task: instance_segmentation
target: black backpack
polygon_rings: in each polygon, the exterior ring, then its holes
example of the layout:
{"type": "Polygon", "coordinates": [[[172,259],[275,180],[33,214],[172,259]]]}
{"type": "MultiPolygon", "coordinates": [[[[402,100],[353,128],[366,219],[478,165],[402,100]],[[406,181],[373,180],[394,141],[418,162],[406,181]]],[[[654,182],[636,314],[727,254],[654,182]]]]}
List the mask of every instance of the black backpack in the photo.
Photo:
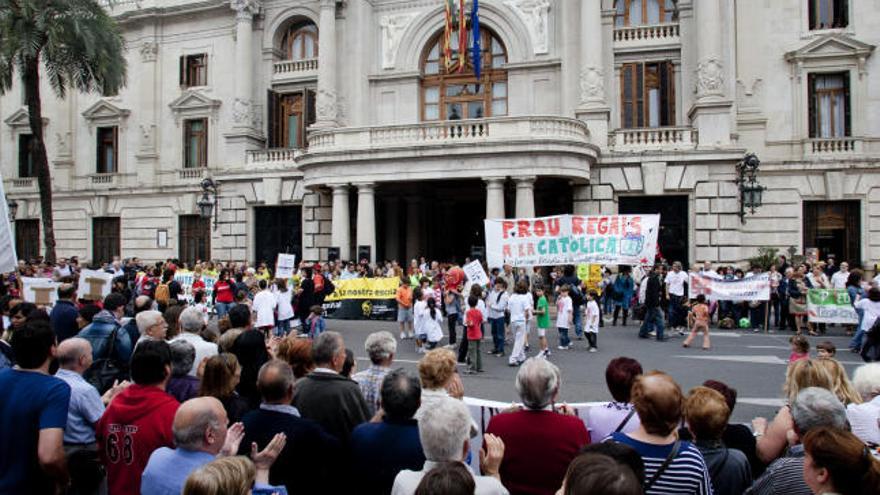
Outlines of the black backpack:
{"type": "Polygon", "coordinates": [[[96,388],[101,395],[111,388],[116,380],[121,380],[125,378],[125,370],[114,357],[115,343],[118,332],[123,328],[119,326],[109,335],[110,343],[104,347],[105,351],[104,356],[95,360],[89,368],[84,372],[83,376],[85,380],[96,388]]]}
{"type": "Polygon", "coordinates": [[[572,284],[571,287],[570,295],[572,302],[573,306],[580,306],[584,304],[584,297],[579,284],[572,284]]]}

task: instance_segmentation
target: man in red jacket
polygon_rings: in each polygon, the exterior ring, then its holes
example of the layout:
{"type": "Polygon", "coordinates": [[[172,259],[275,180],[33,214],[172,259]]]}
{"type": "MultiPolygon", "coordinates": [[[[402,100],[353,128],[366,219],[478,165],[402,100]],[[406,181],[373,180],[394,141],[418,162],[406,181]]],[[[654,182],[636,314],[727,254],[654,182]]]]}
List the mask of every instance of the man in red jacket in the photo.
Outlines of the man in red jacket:
{"type": "Polygon", "coordinates": [[[161,447],[174,448],[172,428],[173,420],[180,403],[164,391],[171,374],[171,355],[169,345],[163,341],[143,341],[137,347],[131,359],[131,376],[134,383],[114,398],[97,424],[96,435],[100,453],[107,470],[109,495],[127,495],[140,493],[141,477],[152,452],[161,447]]]}
{"type": "Polygon", "coordinates": [[[581,448],[590,443],[590,436],[583,421],[575,415],[571,409],[564,406],[555,413],[553,406],[558,396],[561,379],[559,369],[544,358],[534,357],[525,361],[518,371],[516,378],[516,387],[525,407],[515,412],[498,414],[491,419],[486,432],[502,438],[505,448],[504,456],[500,468],[501,482],[513,493],[554,495],[562,484],[568,465],[578,454],[581,448]]]}

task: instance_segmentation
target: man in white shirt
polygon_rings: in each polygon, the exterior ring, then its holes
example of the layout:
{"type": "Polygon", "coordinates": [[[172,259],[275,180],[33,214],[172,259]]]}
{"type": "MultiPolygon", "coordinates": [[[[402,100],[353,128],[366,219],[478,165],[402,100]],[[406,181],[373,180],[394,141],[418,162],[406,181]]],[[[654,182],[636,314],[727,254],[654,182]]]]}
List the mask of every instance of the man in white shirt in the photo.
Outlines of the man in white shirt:
{"type": "Polygon", "coordinates": [[[525,349],[525,344],[533,307],[534,303],[531,293],[528,292],[528,284],[525,280],[521,280],[516,285],[514,293],[509,299],[508,306],[510,314],[510,328],[511,332],[515,337],[513,349],[509,358],[509,366],[518,366],[524,362],[526,358],[525,349]]]}
{"type": "Polygon", "coordinates": [[[678,331],[680,335],[684,335],[684,328],[686,325],[686,314],[683,305],[685,298],[685,285],[688,281],[688,274],[682,270],[682,266],[679,261],[675,261],[672,266],[672,270],[666,274],[665,280],[667,295],[669,302],[669,324],[671,329],[678,331]]]}
{"type": "Polygon", "coordinates": [[[192,344],[196,351],[196,355],[192,368],[189,373],[190,376],[197,376],[197,371],[200,363],[205,359],[209,358],[218,354],[218,346],[214,343],[208,342],[201,337],[200,333],[205,326],[203,316],[199,310],[193,307],[188,307],[180,314],[178,326],[181,332],[174,340],[185,340],[192,344]]]}
{"type": "Polygon", "coordinates": [[[713,269],[711,264],[709,261],[705,261],[702,269],[699,273],[700,275],[715,279],[723,278],[717,273],[717,271],[713,269]]]}
{"type": "Polygon", "coordinates": [[[839,270],[832,275],[831,280],[831,284],[833,289],[845,289],[847,280],[849,276],[848,266],[848,262],[841,262],[839,270]]]}
{"type": "MultiPolygon", "coordinates": [[[[452,398],[443,398],[433,407],[425,411],[418,423],[419,435],[426,461],[421,471],[404,470],[397,474],[392,489],[392,495],[412,495],[425,475],[434,468],[447,462],[463,462],[470,450],[470,433],[472,420],[467,408],[463,402],[452,398]]],[[[485,476],[473,475],[475,486],[474,495],[508,495],[508,490],[501,484],[499,471],[504,452],[504,442],[498,437],[491,434],[484,435],[481,459],[481,471],[485,476]]]]}
{"type": "Polygon", "coordinates": [[[268,288],[268,283],[264,278],[258,281],[259,292],[255,295],[253,300],[252,309],[255,315],[255,321],[254,326],[258,329],[265,332],[272,329],[275,323],[274,316],[274,312],[278,305],[278,299],[268,288]]]}

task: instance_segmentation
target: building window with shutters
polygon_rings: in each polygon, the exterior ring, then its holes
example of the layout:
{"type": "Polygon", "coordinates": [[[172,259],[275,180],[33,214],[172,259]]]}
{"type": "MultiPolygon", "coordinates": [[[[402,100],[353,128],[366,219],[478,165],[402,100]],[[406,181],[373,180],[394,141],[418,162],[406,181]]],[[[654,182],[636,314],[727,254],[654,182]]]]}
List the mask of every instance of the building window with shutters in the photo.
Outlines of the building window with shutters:
{"type": "Polygon", "coordinates": [[[848,0],[806,0],[809,4],[809,26],[811,30],[843,28],[848,26],[849,9],[848,0]]]}
{"type": "Polygon", "coordinates": [[[110,127],[98,127],[96,132],[97,136],[97,161],[96,172],[100,174],[114,173],[118,172],[118,126],[112,126],[110,127]]]}
{"type": "Polygon", "coordinates": [[[208,58],[207,54],[194,54],[180,57],[180,85],[185,88],[203,86],[207,86],[207,68],[208,58]]]}
{"type": "Polygon", "coordinates": [[[832,73],[828,74],[808,74],[810,126],[810,138],[831,138],[851,136],[850,121],[850,89],[848,73],[832,73]]]}
{"type": "Polygon", "coordinates": [[[292,25],[283,36],[282,43],[282,47],[286,60],[303,60],[318,58],[318,31],[316,26],[312,23],[292,25]]]}
{"type": "Polygon", "coordinates": [[[29,134],[19,134],[18,150],[19,178],[29,178],[37,176],[34,166],[33,155],[33,135],[29,134]]]}
{"type": "Polygon", "coordinates": [[[674,64],[668,60],[661,62],[644,62],[623,64],[620,77],[621,93],[621,127],[626,128],[664,127],[675,125],[675,87],[674,64]]]}
{"type": "Polygon", "coordinates": [[[93,232],[93,254],[92,259],[94,263],[98,264],[111,262],[114,256],[120,256],[120,218],[116,217],[95,217],[92,222],[93,232]]]}
{"type": "Polygon", "coordinates": [[[268,148],[288,148],[303,149],[307,147],[307,128],[315,122],[315,91],[311,89],[304,90],[291,93],[277,93],[273,91],[268,91],[268,138],[268,148]]]}
{"type": "Polygon", "coordinates": [[[184,168],[196,168],[207,167],[207,147],[208,126],[207,119],[192,119],[184,121],[184,168]]]}
{"type": "Polygon", "coordinates": [[[35,219],[21,219],[15,221],[14,225],[15,231],[16,256],[21,260],[32,260],[39,256],[40,250],[40,240],[39,231],[40,221],[35,219]]]}
{"type": "Polygon", "coordinates": [[[210,219],[203,218],[199,215],[183,215],[179,217],[179,230],[180,234],[179,253],[179,259],[183,262],[190,264],[194,263],[199,260],[205,260],[210,258],[210,244],[211,240],[210,219]]]}
{"type": "Polygon", "coordinates": [[[644,25],[653,25],[677,22],[678,18],[676,3],[674,0],[616,0],[615,7],[615,27],[624,27],[644,25]]]}

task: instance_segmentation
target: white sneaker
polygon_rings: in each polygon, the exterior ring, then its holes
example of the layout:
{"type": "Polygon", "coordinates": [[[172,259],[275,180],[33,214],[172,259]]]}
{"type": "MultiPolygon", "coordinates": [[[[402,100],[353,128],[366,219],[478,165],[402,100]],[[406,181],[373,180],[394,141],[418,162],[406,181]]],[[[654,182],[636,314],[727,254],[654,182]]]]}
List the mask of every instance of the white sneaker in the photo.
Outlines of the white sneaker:
{"type": "Polygon", "coordinates": [[[649,338],[650,337],[654,337],[656,336],[656,332],[654,331],[652,331],[648,333],[649,338]]]}
{"type": "Polygon", "coordinates": [[[568,350],[570,349],[570,345],[568,346],[563,346],[561,345],[557,347],[559,348],[557,349],[562,350],[568,350]]]}
{"type": "Polygon", "coordinates": [[[405,332],[401,332],[400,335],[400,339],[402,340],[406,339],[406,334],[405,332]]]}
{"type": "Polygon", "coordinates": [[[593,347],[591,347],[588,352],[592,353],[597,352],[597,348],[593,347]]]}

